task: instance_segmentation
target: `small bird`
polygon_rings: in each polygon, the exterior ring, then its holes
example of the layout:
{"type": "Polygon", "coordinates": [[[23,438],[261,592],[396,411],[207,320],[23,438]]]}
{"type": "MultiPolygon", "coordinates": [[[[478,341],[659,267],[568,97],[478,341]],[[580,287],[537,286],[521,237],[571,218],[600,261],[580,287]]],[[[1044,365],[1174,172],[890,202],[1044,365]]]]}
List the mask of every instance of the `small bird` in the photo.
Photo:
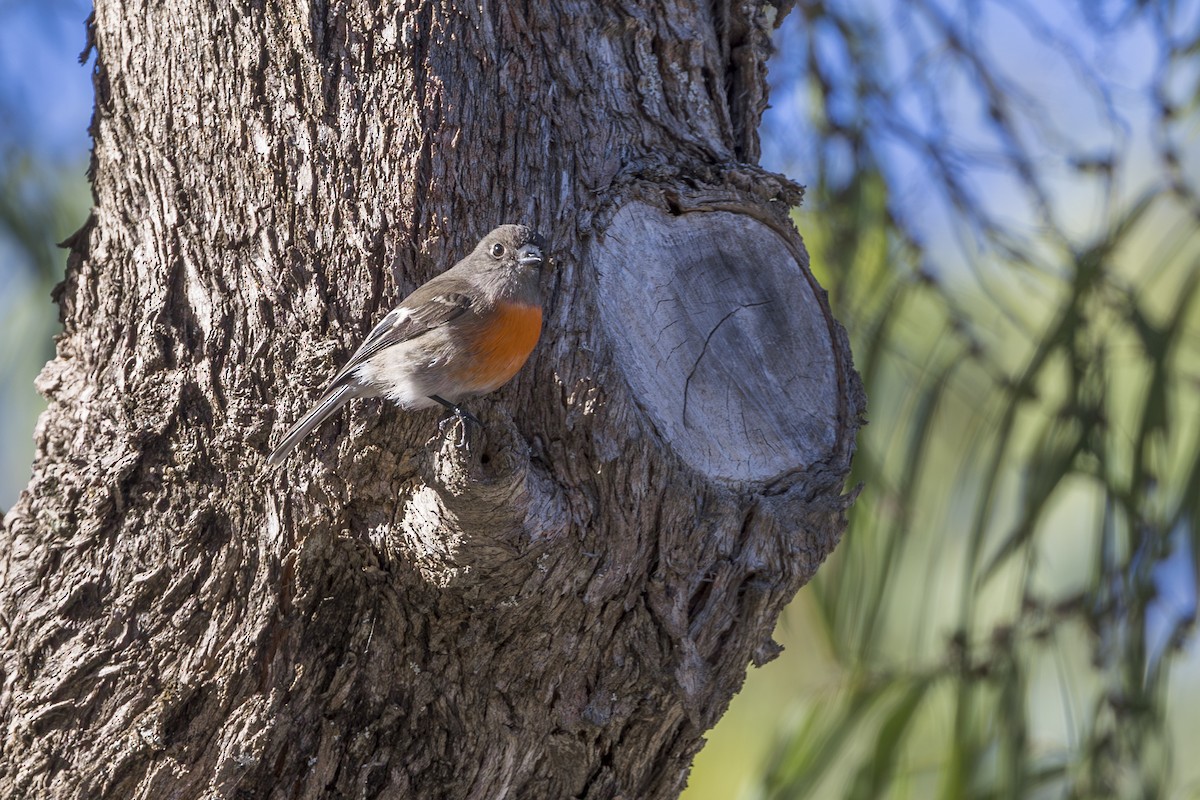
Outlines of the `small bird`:
{"type": "Polygon", "coordinates": [[[335,375],[317,404],[290,429],[267,459],[271,467],[283,462],[298,442],[353,398],[386,396],[405,409],[417,409],[444,406],[462,421],[479,422],[458,404],[464,398],[486,394],[507,383],[527,361],[541,333],[542,313],[539,280],[543,263],[543,237],[524,225],[503,225],[488,233],[469,255],[413,292],[379,322],[343,368],[335,375]]]}

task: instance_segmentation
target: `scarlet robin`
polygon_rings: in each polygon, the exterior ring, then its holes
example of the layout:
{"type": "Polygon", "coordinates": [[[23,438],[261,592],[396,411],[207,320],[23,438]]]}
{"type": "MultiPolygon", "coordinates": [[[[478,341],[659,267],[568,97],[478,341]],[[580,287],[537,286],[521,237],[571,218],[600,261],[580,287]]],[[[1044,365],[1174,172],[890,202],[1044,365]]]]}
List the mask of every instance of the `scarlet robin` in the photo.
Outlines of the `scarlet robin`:
{"type": "Polygon", "coordinates": [[[385,396],[408,410],[444,406],[461,419],[477,421],[458,404],[465,398],[486,394],[508,382],[525,363],[539,338],[542,322],[539,275],[543,262],[543,238],[525,225],[503,225],[490,232],[467,257],[414,291],[380,321],[344,367],[334,377],[315,406],[289,430],[267,460],[271,467],[283,462],[298,442],[353,398],[385,396]]]}

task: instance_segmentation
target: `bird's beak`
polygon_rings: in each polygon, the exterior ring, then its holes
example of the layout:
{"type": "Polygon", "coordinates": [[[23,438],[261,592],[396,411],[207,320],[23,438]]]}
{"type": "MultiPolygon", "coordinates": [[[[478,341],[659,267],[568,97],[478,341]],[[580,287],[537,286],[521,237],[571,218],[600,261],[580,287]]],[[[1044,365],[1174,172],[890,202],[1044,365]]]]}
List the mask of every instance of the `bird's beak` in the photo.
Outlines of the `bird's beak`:
{"type": "Polygon", "coordinates": [[[535,245],[527,244],[518,251],[518,263],[524,267],[529,267],[540,268],[543,263],[543,257],[540,249],[535,245]]]}

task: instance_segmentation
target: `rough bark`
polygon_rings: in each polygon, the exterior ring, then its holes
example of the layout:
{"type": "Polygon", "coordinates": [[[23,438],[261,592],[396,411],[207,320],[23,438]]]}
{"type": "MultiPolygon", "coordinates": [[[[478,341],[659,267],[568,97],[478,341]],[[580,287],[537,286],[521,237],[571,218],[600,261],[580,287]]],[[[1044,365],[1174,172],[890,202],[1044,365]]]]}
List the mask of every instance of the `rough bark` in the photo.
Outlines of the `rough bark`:
{"type": "Polygon", "coordinates": [[[692,0],[270,3],[175,0],[139,5],[97,0],[94,215],[74,239],[67,277],[57,294],[65,329],[38,385],[51,404],[39,424],[32,482],[8,516],[0,549],[3,673],[0,796],[57,798],[374,797],[654,798],[678,795],[693,757],[746,673],[779,651],[769,636],[780,611],[838,541],[847,500],[842,491],[863,400],[847,348],[787,216],[799,189],[755,166],[773,4],[692,0]],[[496,223],[533,224],[549,239],[557,267],[547,281],[547,325],[536,355],[511,386],[470,406],[487,424],[468,454],[437,434],[436,416],[361,401],[320,429],[278,474],[264,469],[267,450],[371,326],[399,298],[453,261],[496,223]]]}

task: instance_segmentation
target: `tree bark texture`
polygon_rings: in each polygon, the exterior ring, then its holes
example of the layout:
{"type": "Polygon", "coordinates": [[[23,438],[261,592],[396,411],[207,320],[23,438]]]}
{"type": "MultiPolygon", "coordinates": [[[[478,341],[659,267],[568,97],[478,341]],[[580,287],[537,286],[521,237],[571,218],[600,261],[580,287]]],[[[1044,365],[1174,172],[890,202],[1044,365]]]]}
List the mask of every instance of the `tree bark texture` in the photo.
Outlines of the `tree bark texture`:
{"type": "Polygon", "coordinates": [[[756,166],[770,29],[782,11],[769,2],[546,0],[297,3],[97,0],[92,31],[97,52],[93,215],[72,241],[67,278],[57,293],[65,332],[38,382],[47,399],[30,486],[7,517],[0,551],[2,660],[0,796],[68,798],[669,798],[681,792],[693,757],[746,674],[779,651],[770,635],[779,612],[838,541],[848,500],[843,488],[864,399],[845,343],[788,217],[800,189],[756,166]],[[311,436],[279,473],[265,470],[266,452],[385,311],[503,221],[533,224],[551,243],[544,334],[532,360],[510,386],[469,406],[486,424],[465,453],[438,432],[436,412],[405,413],[380,401],[358,401],[311,436]]]}

